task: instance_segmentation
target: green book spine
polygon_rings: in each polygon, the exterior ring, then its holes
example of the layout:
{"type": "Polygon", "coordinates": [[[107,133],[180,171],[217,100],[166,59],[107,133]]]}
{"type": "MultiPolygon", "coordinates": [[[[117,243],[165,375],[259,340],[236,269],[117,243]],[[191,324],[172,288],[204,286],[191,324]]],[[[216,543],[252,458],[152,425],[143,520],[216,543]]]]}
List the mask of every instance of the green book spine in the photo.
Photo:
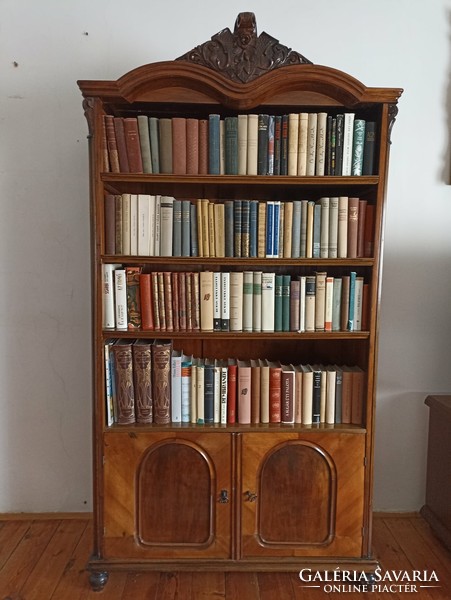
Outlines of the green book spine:
{"type": "Polygon", "coordinates": [[[282,286],[282,331],[286,332],[290,330],[290,293],[291,275],[283,275],[282,286]]]}
{"type": "Polygon", "coordinates": [[[274,312],[275,323],[274,330],[279,332],[283,330],[283,300],[282,296],[283,286],[283,275],[275,275],[275,313],[274,312]]]}
{"type": "Polygon", "coordinates": [[[355,119],[354,124],[353,144],[352,157],[352,167],[351,174],[354,176],[358,176],[362,175],[363,165],[364,148],[365,140],[365,121],[361,119],[355,119]]]}

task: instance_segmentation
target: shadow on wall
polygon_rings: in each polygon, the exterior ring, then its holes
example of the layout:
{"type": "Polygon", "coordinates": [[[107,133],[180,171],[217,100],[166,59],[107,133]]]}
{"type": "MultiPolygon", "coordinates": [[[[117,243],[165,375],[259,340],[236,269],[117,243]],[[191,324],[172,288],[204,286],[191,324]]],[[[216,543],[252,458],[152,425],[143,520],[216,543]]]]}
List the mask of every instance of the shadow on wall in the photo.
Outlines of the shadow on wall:
{"type": "MultiPolygon", "coordinates": [[[[451,60],[448,69],[448,86],[445,95],[445,110],[447,117],[447,135],[445,136],[446,144],[445,148],[443,150],[443,164],[442,171],[440,174],[440,180],[444,181],[445,184],[451,185],[451,108],[451,60]]],[[[447,12],[448,34],[448,40],[451,50],[451,11],[447,12]]],[[[451,51],[449,54],[451,59],[451,51]]]]}
{"type": "Polygon", "coordinates": [[[424,403],[425,399],[431,392],[399,392],[395,390],[381,390],[378,394],[377,403],[375,459],[374,510],[399,511],[401,506],[403,511],[418,511],[424,503],[426,475],[428,425],[429,419],[428,410],[424,403]]]}

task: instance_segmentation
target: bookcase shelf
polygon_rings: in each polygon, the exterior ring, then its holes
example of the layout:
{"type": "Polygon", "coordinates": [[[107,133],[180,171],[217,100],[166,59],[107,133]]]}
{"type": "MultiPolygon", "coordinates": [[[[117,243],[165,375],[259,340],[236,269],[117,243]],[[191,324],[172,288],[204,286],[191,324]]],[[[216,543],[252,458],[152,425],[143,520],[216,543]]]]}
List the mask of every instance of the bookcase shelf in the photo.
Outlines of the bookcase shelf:
{"type": "MultiPolygon", "coordinates": [[[[143,65],[114,81],[78,81],[89,129],[92,251],[92,313],[94,537],[88,568],[93,589],[101,590],[111,570],[300,570],[304,568],[375,570],[377,563],[371,552],[371,521],[378,323],[383,228],[391,133],[401,88],[370,88],[340,70],[316,65],[263,32],[258,37],[253,13],[240,13],[233,32],[226,28],[177,60],[143,65]],[[216,137],[212,116],[226,127],[258,118],[263,130],[274,121],[282,133],[274,135],[274,155],[289,175],[236,175],[230,165],[217,170],[216,163],[190,173],[179,165],[180,149],[199,141],[196,160],[220,139],[229,162],[236,159],[232,134],[216,137]],[[237,216],[242,199],[249,200],[265,228],[253,232],[253,243],[265,241],[256,251],[239,250],[197,252],[194,222],[208,231],[208,240],[232,231],[219,212],[232,206],[237,216]],[[162,248],[176,223],[166,218],[164,236],[145,211],[157,215],[157,198],[183,202],[190,218],[204,198],[209,204],[208,225],[190,219],[188,250],[162,248]],[[276,286],[285,285],[285,297],[296,299],[296,284],[308,287],[310,296],[315,294],[314,327],[267,327],[276,315],[276,286]],[[223,299],[224,330],[227,326],[227,308],[242,309],[250,294],[249,272],[253,272],[252,291],[257,324],[232,331],[211,331],[213,300],[223,299]],[[342,199],[340,252],[318,252],[318,232],[325,231],[327,201],[342,199]],[[171,145],[171,169],[144,167],[145,139],[152,126],[160,129],[158,143],[171,145]],[[310,156],[318,159],[307,177],[297,161],[284,155],[284,147],[297,157],[306,147],[293,142],[309,120],[310,156]],[[285,239],[308,231],[310,245],[266,249],[283,222],[285,239]],[[283,219],[273,207],[294,212],[297,200],[309,206],[308,224],[283,219]],[[161,310],[180,327],[143,327],[145,309],[154,317],[161,310]],[[339,309],[341,331],[322,331],[325,320],[330,327],[331,299],[339,309]],[[122,218],[130,195],[145,208],[133,218],[122,218]],[[361,225],[359,251],[346,249],[348,230],[355,236],[358,217],[361,225]],[[193,330],[184,322],[186,305],[209,325],[197,323],[193,330]],[[260,273],[266,277],[267,292],[264,318],[260,313],[260,273]],[[348,158],[357,164],[339,170],[338,150],[342,141],[348,158]],[[188,131],[188,118],[197,133],[182,143],[174,132],[188,131]],[[120,171],[118,144],[131,168],[120,171]],[[226,294],[228,276],[235,281],[234,296],[226,294]],[[341,124],[347,122],[348,142],[340,136],[341,124]],[[137,235],[141,231],[144,251],[138,252],[137,235]],[[353,319],[365,305],[357,328],[353,319]],[[122,243],[133,232],[134,245],[122,243]],[[368,167],[361,168],[361,148],[368,167]],[[162,135],[170,127],[175,138],[162,135]],[[321,286],[329,278],[327,294],[321,286]]],[[[272,172],[272,136],[261,137],[259,173],[272,172]]],[[[300,305],[288,319],[308,315],[303,301],[300,305]]],[[[235,242],[248,231],[237,226],[235,242]]]]}

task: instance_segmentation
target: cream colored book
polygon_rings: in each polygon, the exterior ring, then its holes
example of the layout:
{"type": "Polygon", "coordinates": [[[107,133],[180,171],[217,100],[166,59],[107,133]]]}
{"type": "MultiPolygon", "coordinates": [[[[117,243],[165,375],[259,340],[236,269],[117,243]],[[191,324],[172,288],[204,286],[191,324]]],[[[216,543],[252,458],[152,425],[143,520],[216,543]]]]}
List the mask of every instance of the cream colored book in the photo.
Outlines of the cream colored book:
{"type": "Polygon", "coordinates": [[[326,272],[316,272],[316,285],[315,294],[316,298],[315,303],[315,331],[324,331],[325,327],[325,309],[326,287],[326,279],[327,275],[326,272]]]}
{"type": "Polygon", "coordinates": [[[258,235],[257,250],[258,258],[266,258],[266,219],[267,209],[266,202],[260,201],[258,207],[258,235]]]}
{"type": "Polygon", "coordinates": [[[321,211],[320,234],[320,258],[328,258],[329,242],[329,221],[330,201],[330,197],[324,197],[320,199],[321,211]]]}
{"type": "Polygon", "coordinates": [[[301,369],[303,374],[302,379],[302,425],[312,425],[313,392],[313,373],[312,368],[308,365],[301,365],[301,369]]]}
{"type": "Polygon", "coordinates": [[[213,272],[209,271],[203,271],[199,273],[200,296],[200,329],[203,331],[213,331],[214,300],[213,281],[213,272]]]}
{"type": "Polygon", "coordinates": [[[274,331],[275,319],[274,308],[275,310],[275,273],[262,272],[262,308],[261,313],[262,331],[274,331]]]}
{"type": "Polygon", "coordinates": [[[297,176],[298,154],[298,148],[299,126],[299,114],[295,113],[290,113],[288,116],[288,155],[287,174],[290,176],[297,176]]]}
{"type": "Polygon", "coordinates": [[[329,233],[328,254],[328,258],[337,258],[338,254],[338,213],[339,197],[330,197],[329,208],[329,233]]]}
{"type": "Polygon", "coordinates": [[[210,237],[209,235],[210,231],[209,224],[209,199],[202,199],[201,204],[201,209],[202,231],[202,239],[203,257],[210,257],[210,237]]]}
{"type": "Polygon", "coordinates": [[[219,258],[225,257],[225,218],[224,203],[214,203],[214,223],[215,239],[214,237],[215,245],[215,256],[219,258]]]}
{"type": "Polygon", "coordinates": [[[259,359],[260,373],[260,419],[261,423],[269,423],[270,406],[270,402],[269,381],[270,369],[269,365],[266,360],[259,359]]]}
{"type": "Polygon", "coordinates": [[[209,239],[209,257],[216,257],[215,238],[216,234],[215,211],[215,207],[214,203],[210,202],[208,204],[208,217],[209,239]]]}
{"type": "Polygon", "coordinates": [[[339,197],[338,202],[338,212],[337,235],[337,254],[338,258],[347,258],[348,232],[348,197],[339,197]]]}
{"type": "Polygon", "coordinates": [[[248,115],[244,114],[238,114],[238,128],[237,132],[238,144],[238,175],[247,175],[247,163],[248,141],[248,115]]]}
{"type": "Polygon", "coordinates": [[[283,243],[283,258],[292,258],[292,239],[293,217],[293,202],[284,202],[284,220],[283,243]]]}
{"type": "Polygon", "coordinates": [[[247,148],[247,175],[257,175],[258,171],[258,114],[249,114],[248,117],[247,148]]]}
{"type": "Polygon", "coordinates": [[[327,119],[327,112],[319,112],[317,119],[317,126],[316,149],[316,165],[315,174],[318,176],[324,176],[325,172],[326,139],[327,119]]]}
{"type": "Polygon", "coordinates": [[[299,116],[299,123],[298,146],[298,159],[297,172],[298,176],[305,176],[307,173],[307,148],[308,126],[308,113],[303,112],[299,116]]]}
{"type": "Polygon", "coordinates": [[[317,113],[309,113],[308,118],[308,125],[307,148],[307,163],[306,176],[315,176],[316,160],[316,149],[317,127],[317,113]]]}
{"type": "Polygon", "coordinates": [[[335,368],[328,366],[326,372],[326,398],[325,421],[328,424],[335,424],[335,403],[336,381],[336,372],[335,368]]]}
{"type": "Polygon", "coordinates": [[[124,193],[122,196],[122,252],[123,255],[131,255],[131,220],[131,201],[130,194],[124,193]]]}

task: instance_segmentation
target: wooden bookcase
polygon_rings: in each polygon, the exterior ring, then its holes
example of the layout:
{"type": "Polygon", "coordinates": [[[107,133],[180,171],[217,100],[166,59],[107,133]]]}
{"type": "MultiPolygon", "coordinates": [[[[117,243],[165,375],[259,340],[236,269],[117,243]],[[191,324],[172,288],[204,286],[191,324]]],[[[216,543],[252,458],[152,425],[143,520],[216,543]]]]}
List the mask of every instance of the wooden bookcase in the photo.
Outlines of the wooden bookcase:
{"type": "Polygon", "coordinates": [[[79,81],[89,132],[92,241],[93,355],[94,545],[88,567],[93,588],[102,589],[111,570],[298,570],[307,567],[317,570],[349,569],[370,572],[377,566],[371,551],[371,527],[376,366],[383,227],[391,128],[396,116],[401,89],[369,88],[346,73],[314,64],[265,33],[257,35],[253,13],[241,13],[232,32],[227,28],[179,59],[142,66],[113,81],[79,81]],[[172,340],[173,347],[199,357],[279,360],[283,363],[315,363],[359,366],[366,373],[361,424],[232,424],[106,425],[104,344],[110,338],[172,340]],[[231,115],[257,113],[282,114],[305,112],[350,113],[377,124],[373,175],[350,176],[190,175],[115,173],[104,170],[104,115],[135,117],[143,114],[161,117],[188,116],[207,119],[209,114],[231,115]],[[163,332],[102,330],[103,264],[140,265],[147,271],[214,271],[257,270],[296,275],[325,271],[336,278],[355,270],[369,285],[367,329],[358,331],[268,332],[163,332]],[[211,202],[242,198],[287,202],[296,199],[318,200],[323,197],[358,197],[374,207],[374,250],[370,256],[355,258],[222,258],[114,256],[105,253],[105,195],[126,193],[160,195],[191,199],[208,198],[211,202]]]}

